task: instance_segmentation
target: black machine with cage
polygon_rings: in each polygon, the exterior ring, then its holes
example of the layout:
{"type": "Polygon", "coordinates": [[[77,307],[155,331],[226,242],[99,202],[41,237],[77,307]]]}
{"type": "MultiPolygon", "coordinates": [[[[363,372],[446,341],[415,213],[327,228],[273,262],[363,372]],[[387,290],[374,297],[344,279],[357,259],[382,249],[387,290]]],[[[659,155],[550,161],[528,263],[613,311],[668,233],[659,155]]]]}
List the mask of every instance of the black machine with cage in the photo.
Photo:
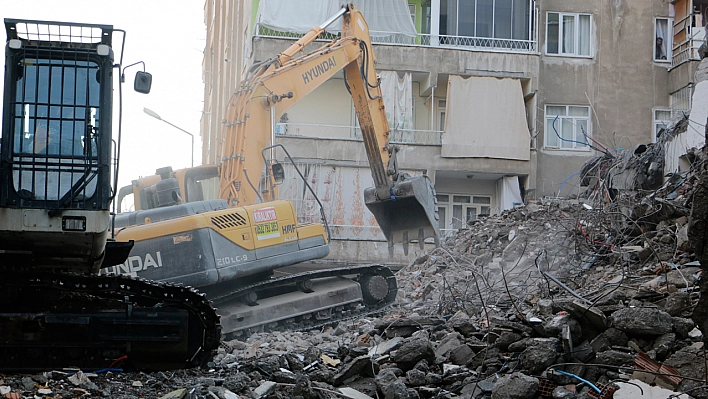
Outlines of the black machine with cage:
{"type": "Polygon", "coordinates": [[[75,24],[5,19],[5,30],[7,34],[0,165],[0,248],[6,255],[21,252],[31,253],[34,263],[69,266],[83,272],[92,272],[102,260],[109,231],[112,171],[111,158],[114,149],[111,129],[113,69],[114,59],[112,47],[113,27],[108,25],[75,24]]]}
{"type": "MultiPolygon", "coordinates": [[[[192,289],[130,278],[98,276],[99,268],[125,263],[133,242],[118,243],[112,239],[111,205],[114,194],[120,143],[120,123],[115,141],[111,130],[112,124],[114,70],[124,72],[121,61],[114,63],[113,32],[126,33],[107,25],[81,24],[5,19],[6,50],[0,162],[0,372],[56,369],[64,367],[103,368],[120,363],[140,368],[162,369],[198,366],[207,363],[220,341],[219,317],[203,295],[192,289]]],[[[137,92],[149,93],[151,77],[147,72],[137,72],[134,87],[137,92]]]]}

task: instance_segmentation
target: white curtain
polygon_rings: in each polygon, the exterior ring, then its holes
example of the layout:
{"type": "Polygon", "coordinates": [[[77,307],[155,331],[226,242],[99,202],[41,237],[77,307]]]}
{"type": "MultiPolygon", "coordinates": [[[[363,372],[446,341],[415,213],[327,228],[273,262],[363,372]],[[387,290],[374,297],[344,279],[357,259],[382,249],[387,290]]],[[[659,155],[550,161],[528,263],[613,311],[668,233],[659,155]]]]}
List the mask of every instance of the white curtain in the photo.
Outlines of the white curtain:
{"type": "Polygon", "coordinates": [[[575,53],[574,44],[575,36],[574,32],[575,28],[575,17],[571,15],[572,16],[563,16],[562,26],[563,28],[563,53],[575,53]]]}
{"type": "Polygon", "coordinates": [[[590,15],[579,15],[579,25],[578,29],[579,35],[579,54],[584,55],[590,55],[591,32],[590,15]]]}
{"type": "MultiPolygon", "coordinates": [[[[312,28],[321,24],[339,11],[342,1],[338,0],[260,0],[256,22],[262,26],[275,30],[299,33],[306,33],[312,28]]],[[[356,5],[366,20],[372,36],[385,36],[389,34],[402,34],[414,37],[416,33],[415,25],[411,19],[407,0],[357,0],[356,5]]],[[[341,21],[336,21],[325,30],[331,33],[337,33],[341,31],[341,21]]]]}
{"type": "Polygon", "coordinates": [[[526,118],[526,110],[521,83],[518,79],[485,77],[472,77],[467,79],[454,75],[449,77],[446,107],[445,132],[442,136],[441,157],[513,159],[529,161],[530,157],[530,135],[526,118]]]}
{"type": "Polygon", "coordinates": [[[411,73],[407,72],[401,78],[396,71],[380,71],[381,83],[381,89],[389,127],[393,130],[409,130],[413,129],[412,81],[412,77],[411,73]]]}
{"type": "Polygon", "coordinates": [[[498,200],[498,205],[500,209],[500,213],[505,210],[512,209],[517,204],[524,204],[521,195],[519,181],[517,176],[511,176],[509,177],[504,177],[498,180],[496,186],[496,192],[498,200]]]}
{"type": "Polygon", "coordinates": [[[656,19],[656,39],[662,39],[662,43],[660,46],[657,42],[655,52],[655,59],[668,59],[669,49],[669,43],[674,39],[669,37],[668,20],[664,19],[656,19]]]}

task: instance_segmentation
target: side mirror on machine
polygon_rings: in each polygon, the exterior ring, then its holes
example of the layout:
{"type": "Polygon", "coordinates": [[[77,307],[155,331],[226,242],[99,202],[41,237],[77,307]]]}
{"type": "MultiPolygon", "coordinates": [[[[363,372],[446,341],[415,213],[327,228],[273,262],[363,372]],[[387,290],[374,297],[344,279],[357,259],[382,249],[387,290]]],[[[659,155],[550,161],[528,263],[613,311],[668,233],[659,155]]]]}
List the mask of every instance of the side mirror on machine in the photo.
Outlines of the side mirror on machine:
{"type": "Polygon", "coordinates": [[[275,163],[271,165],[271,169],[273,177],[277,184],[281,184],[285,179],[285,173],[282,164],[275,162],[277,163],[275,163]]]}
{"type": "Polygon", "coordinates": [[[150,73],[146,72],[138,71],[135,76],[134,85],[134,90],[139,93],[148,94],[151,88],[152,76],[150,73]]]}

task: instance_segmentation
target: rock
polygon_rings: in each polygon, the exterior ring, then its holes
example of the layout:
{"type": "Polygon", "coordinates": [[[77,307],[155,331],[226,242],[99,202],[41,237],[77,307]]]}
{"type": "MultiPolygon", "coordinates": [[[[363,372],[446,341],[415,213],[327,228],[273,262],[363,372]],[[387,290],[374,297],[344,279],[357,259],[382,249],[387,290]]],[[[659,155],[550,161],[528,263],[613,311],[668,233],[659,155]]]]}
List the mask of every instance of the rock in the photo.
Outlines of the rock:
{"type": "Polygon", "coordinates": [[[462,311],[458,311],[453,317],[448,320],[447,324],[453,328],[456,331],[467,337],[478,331],[477,327],[473,324],[468,314],[462,311]]]}
{"type": "Polygon", "coordinates": [[[559,341],[555,338],[536,338],[529,340],[527,347],[521,354],[519,358],[520,366],[523,370],[528,370],[533,373],[538,373],[542,372],[548,367],[555,363],[556,358],[559,351],[558,345],[559,341]]]}
{"type": "Polygon", "coordinates": [[[696,279],[694,275],[701,269],[694,267],[687,267],[680,270],[672,270],[667,272],[666,276],[667,284],[674,285],[678,288],[687,288],[687,282],[689,286],[694,286],[696,283],[696,279]]]}
{"type": "Polygon", "coordinates": [[[629,340],[629,339],[625,333],[615,328],[609,328],[603,332],[603,335],[606,336],[612,346],[626,346],[629,340]]]}
{"type": "Polygon", "coordinates": [[[237,393],[243,390],[248,387],[251,380],[248,375],[242,372],[237,372],[239,373],[232,374],[225,378],[223,385],[225,388],[237,393]]]}
{"type": "Polygon", "coordinates": [[[266,396],[275,391],[276,385],[278,385],[274,382],[270,381],[266,381],[254,390],[254,393],[256,398],[260,398],[266,396]]]}
{"type": "Polygon", "coordinates": [[[503,331],[494,343],[501,351],[505,351],[509,350],[510,345],[523,339],[522,335],[515,332],[509,331],[503,331]]]}
{"type": "Polygon", "coordinates": [[[232,392],[227,389],[225,389],[223,393],[224,397],[224,399],[240,399],[240,397],[236,394],[232,392]]]}
{"type": "Polygon", "coordinates": [[[563,386],[557,386],[552,392],[552,397],[555,399],[572,399],[576,398],[576,394],[575,393],[570,391],[563,386]]]}
{"type": "Polygon", "coordinates": [[[344,396],[349,398],[352,399],[373,399],[372,397],[356,390],[356,389],[345,387],[341,387],[343,388],[339,388],[339,390],[344,396]]]}
{"type": "Polygon", "coordinates": [[[379,390],[383,394],[385,399],[409,399],[409,393],[404,383],[398,379],[395,374],[388,369],[384,369],[375,377],[376,384],[379,390]]]}
{"type": "Polygon", "coordinates": [[[274,373],[273,373],[271,377],[275,382],[289,384],[294,384],[298,381],[296,375],[291,372],[287,371],[278,371],[274,373]]]}
{"type": "Polygon", "coordinates": [[[570,329],[571,335],[573,342],[580,342],[582,335],[580,324],[574,319],[567,314],[563,314],[555,317],[550,320],[544,324],[544,329],[548,337],[560,337],[563,326],[568,325],[570,329]]]}
{"type": "Polygon", "coordinates": [[[672,321],[676,334],[681,338],[687,338],[690,336],[690,332],[695,326],[694,321],[688,318],[672,317],[672,321]]]}
{"type": "Polygon", "coordinates": [[[347,383],[347,387],[354,389],[364,394],[373,398],[377,398],[377,386],[374,378],[370,377],[364,377],[366,378],[361,378],[352,382],[347,383]]]}
{"type": "Polygon", "coordinates": [[[603,332],[607,327],[607,322],[606,317],[602,311],[594,307],[591,307],[583,302],[577,300],[570,303],[567,310],[575,320],[576,320],[585,328],[599,332],[603,332]]]}
{"type": "Polygon", "coordinates": [[[429,340],[421,338],[415,338],[417,339],[412,339],[405,343],[396,351],[392,355],[394,361],[404,370],[409,370],[414,367],[417,362],[424,359],[428,361],[431,361],[435,359],[435,353],[429,340]]]}
{"type": "Polygon", "coordinates": [[[406,378],[408,385],[413,386],[421,386],[426,384],[426,373],[422,371],[415,369],[411,369],[406,374],[406,378]]]}
{"type": "Polygon", "coordinates": [[[610,341],[607,336],[603,333],[594,338],[590,343],[591,348],[596,352],[600,352],[605,351],[610,349],[612,345],[610,341]]]}
{"type": "Polygon", "coordinates": [[[531,399],[535,396],[539,386],[539,379],[525,375],[519,372],[515,372],[511,374],[503,376],[497,380],[492,391],[491,399],[531,399]]]}
{"type": "Polygon", "coordinates": [[[670,353],[676,340],[676,334],[672,333],[668,333],[658,337],[653,344],[652,349],[656,351],[656,359],[659,361],[663,361],[670,353]]]}
{"type": "Polygon", "coordinates": [[[596,353],[596,363],[609,365],[616,366],[620,366],[629,364],[633,364],[635,356],[628,353],[615,350],[608,350],[602,352],[596,353]]]}
{"type": "Polygon", "coordinates": [[[450,360],[453,364],[460,365],[464,365],[468,363],[475,355],[474,351],[465,344],[464,344],[457,347],[450,352],[449,356],[450,360]]]}
{"type": "MultiPolygon", "coordinates": [[[[689,346],[679,350],[670,356],[663,364],[673,367],[679,375],[699,380],[699,381],[693,381],[685,379],[680,383],[677,390],[681,392],[685,392],[694,388],[705,384],[700,382],[705,376],[705,364],[703,350],[689,346]]],[[[705,393],[704,395],[700,397],[705,397],[705,393]]]]}
{"type": "Polygon", "coordinates": [[[186,388],[182,388],[182,389],[175,390],[168,393],[159,398],[160,399],[181,399],[185,397],[187,393],[187,389],[186,388]]]}
{"type": "Polygon", "coordinates": [[[24,389],[26,391],[32,392],[35,388],[35,382],[31,377],[27,376],[28,377],[23,377],[21,381],[24,389]]]}
{"type": "Polygon", "coordinates": [[[680,316],[686,310],[691,308],[690,294],[686,292],[676,292],[671,294],[667,297],[666,302],[664,306],[664,311],[668,313],[672,316],[680,316]]]}
{"type": "Polygon", "coordinates": [[[614,327],[628,334],[637,335],[651,335],[653,336],[665,334],[671,332],[673,327],[672,322],[671,315],[661,310],[653,308],[625,308],[617,311],[612,314],[612,321],[614,327]]]}
{"type": "Polygon", "coordinates": [[[391,351],[401,346],[404,340],[402,337],[396,337],[389,340],[380,343],[370,348],[368,354],[369,356],[378,357],[387,354],[391,351]]]}
{"type": "Polygon", "coordinates": [[[427,373],[425,379],[425,384],[428,385],[432,385],[436,386],[442,383],[442,377],[440,374],[432,373],[427,373]]]}
{"type": "Polygon", "coordinates": [[[266,357],[260,358],[255,362],[255,366],[260,369],[269,374],[272,374],[280,370],[281,366],[278,356],[270,356],[266,357]]]}
{"type": "Polygon", "coordinates": [[[304,366],[304,364],[302,360],[298,357],[298,355],[291,353],[286,353],[284,356],[288,364],[290,370],[293,371],[299,371],[303,370],[304,366]]]}
{"type": "Polygon", "coordinates": [[[341,385],[342,382],[352,377],[361,373],[368,367],[372,374],[374,370],[371,370],[371,359],[368,355],[364,355],[356,358],[351,361],[341,368],[334,378],[334,385],[336,386],[341,385]]]}
{"type": "Polygon", "coordinates": [[[462,343],[461,341],[463,338],[459,333],[455,332],[456,333],[449,334],[444,338],[440,341],[435,351],[435,356],[445,357],[446,358],[449,352],[454,348],[458,347],[462,343]]]}

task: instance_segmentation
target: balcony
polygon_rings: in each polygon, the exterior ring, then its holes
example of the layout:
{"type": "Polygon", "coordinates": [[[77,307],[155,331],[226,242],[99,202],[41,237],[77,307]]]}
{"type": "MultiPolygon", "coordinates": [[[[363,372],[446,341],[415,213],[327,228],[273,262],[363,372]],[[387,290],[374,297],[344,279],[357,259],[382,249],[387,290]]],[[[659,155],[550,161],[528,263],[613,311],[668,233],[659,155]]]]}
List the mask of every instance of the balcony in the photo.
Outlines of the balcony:
{"type": "Polygon", "coordinates": [[[700,61],[700,56],[698,51],[700,47],[705,41],[705,29],[697,27],[694,27],[691,34],[688,38],[673,46],[671,65],[671,69],[675,68],[686,62],[693,61],[700,61]]]}
{"type": "MultiPolygon", "coordinates": [[[[414,36],[393,32],[371,31],[370,35],[373,44],[397,46],[408,46],[442,48],[461,50],[468,50],[498,52],[527,53],[532,54],[538,51],[537,40],[519,40],[495,38],[461,36],[443,35],[434,35],[418,33],[414,36]]],[[[297,33],[275,30],[256,24],[255,32],[258,37],[296,40],[304,35],[297,33]]],[[[338,39],[341,35],[324,32],[317,41],[330,41],[338,39]]]]}
{"type": "MultiPolygon", "coordinates": [[[[324,138],[362,140],[360,127],[352,126],[331,125],[323,124],[291,123],[278,123],[276,126],[276,135],[282,135],[303,137],[324,138]]],[[[397,144],[420,145],[427,145],[438,146],[442,144],[442,131],[405,129],[392,129],[390,135],[390,141],[397,144]]]]}

